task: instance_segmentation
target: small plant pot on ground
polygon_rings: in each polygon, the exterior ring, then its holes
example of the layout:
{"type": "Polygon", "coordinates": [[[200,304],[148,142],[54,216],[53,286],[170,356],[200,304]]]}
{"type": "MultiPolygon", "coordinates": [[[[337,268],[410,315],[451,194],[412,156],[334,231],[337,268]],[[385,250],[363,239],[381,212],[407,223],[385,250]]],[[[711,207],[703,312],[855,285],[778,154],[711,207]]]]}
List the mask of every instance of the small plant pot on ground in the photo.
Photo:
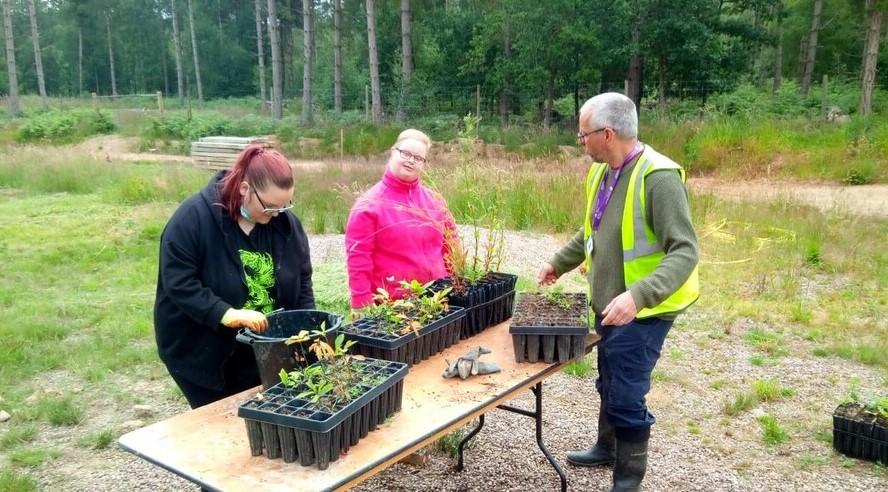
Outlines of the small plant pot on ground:
{"type": "Polygon", "coordinates": [[[279,383],[241,405],[238,410],[238,416],[244,419],[252,456],[264,455],[270,459],[282,458],[286,463],[297,462],[304,466],[315,466],[322,470],[326,469],[330,462],[338,460],[341,452],[346,452],[394,413],[401,409],[403,390],[403,379],[408,371],[406,364],[373,359],[355,360],[351,363],[370,383],[353,388],[355,398],[346,404],[320,408],[306,397],[306,386],[287,387],[279,383]]]}
{"type": "Polygon", "coordinates": [[[585,352],[585,339],[589,332],[587,296],[585,294],[559,293],[555,296],[533,293],[523,293],[519,296],[510,327],[516,363],[527,362],[534,363],[541,360],[546,363],[564,363],[571,359],[583,360],[585,352]]]}
{"type": "Polygon", "coordinates": [[[837,451],[850,457],[879,462],[883,465],[888,466],[888,418],[875,412],[858,402],[841,403],[833,413],[833,446],[837,451]]]}
{"type": "Polygon", "coordinates": [[[455,306],[449,306],[443,316],[420,327],[415,331],[390,333],[384,326],[383,321],[372,318],[362,318],[340,328],[347,340],[353,340],[357,343],[352,352],[369,357],[404,363],[411,365],[418,363],[442,351],[458,342],[465,318],[465,309],[455,306]]]}
{"type": "Polygon", "coordinates": [[[311,333],[324,326],[328,337],[333,338],[341,326],[342,316],[323,311],[313,310],[290,310],[272,312],[267,316],[268,328],[260,334],[247,329],[241,329],[235,337],[238,341],[252,346],[257,364],[263,389],[267,389],[280,382],[279,374],[281,370],[289,371],[297,367],[304,367],[316,362],[317,358],[308,348],[318,336],[311,333]],[[304,330],[310,333],[307,341],[287,345],[286,340],[304,330]]]}
{"type": "Polygon", "coordinates": [[[448,296],[450,305],[466,308],[466,320],[459,338],[463,339],[476,335],[489,327],[500,323],[511,317],[514,308],[515,290],[517,275],[495,272],[490,272],[474,284],[469,284],[464,281],[454,283],[450,276],[435,282],[433,289],[440,290],[449,287],[454,287],[448,296]]]}

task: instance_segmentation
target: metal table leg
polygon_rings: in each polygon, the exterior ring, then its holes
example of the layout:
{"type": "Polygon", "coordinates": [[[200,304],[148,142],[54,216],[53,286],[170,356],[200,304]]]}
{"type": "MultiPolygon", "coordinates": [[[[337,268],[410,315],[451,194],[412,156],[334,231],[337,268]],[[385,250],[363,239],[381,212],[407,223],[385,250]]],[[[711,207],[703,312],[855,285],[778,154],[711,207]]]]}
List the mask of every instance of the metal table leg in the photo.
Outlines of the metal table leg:
{"type": "MultiPolygon", "coordinates": [[[[561,485],[561,491],[566,492],[567,488],[567,478],[563,470],[545,446],[542,439],[542,382],[535,384],[531,389],[535,396],[535,409],[533,412],[507,405],[498,405],[497,408],[533,418],[535,419],[536,427],[536,439],[539,447],[547,459],[560,477],[561,485]]],[[[459,453],[456,470],[463,471],[463,456],[464,446],[480,431],[484,424],[485,415],[479,416],[479,425],[470,432],[459,444],[459,453]]]]}

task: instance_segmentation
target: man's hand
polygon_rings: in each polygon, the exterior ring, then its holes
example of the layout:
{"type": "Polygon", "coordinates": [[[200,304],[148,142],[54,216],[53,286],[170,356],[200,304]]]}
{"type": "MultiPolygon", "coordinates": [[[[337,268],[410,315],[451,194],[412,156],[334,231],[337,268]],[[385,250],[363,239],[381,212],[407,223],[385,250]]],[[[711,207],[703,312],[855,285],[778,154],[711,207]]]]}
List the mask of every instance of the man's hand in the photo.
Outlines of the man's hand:
{"type": "Polygon", "coordinates": [[[231,308],[226,312],[221,321],[224,326],[235,329],[243,327],[248,328],[253,332],[260,333],[264,331],[268,325],[265,315],[258,311],[243,309],[235,309],[231,308]]]}
{"type": "Polygon", "coordinates": [[[538,285],[552,285],[557,281],[558,277],[553,266],[548,263],[544,263],[539,270],[537,275],[537,279],[538,285]]]}
{"type": "Polygon", "coordinates": [[[630,292],[626,291],[613,299],[605,308],[602,313],[604,317],[601,324],[604,325],[623,326],[633,321],[638,311],[630,292]]]}

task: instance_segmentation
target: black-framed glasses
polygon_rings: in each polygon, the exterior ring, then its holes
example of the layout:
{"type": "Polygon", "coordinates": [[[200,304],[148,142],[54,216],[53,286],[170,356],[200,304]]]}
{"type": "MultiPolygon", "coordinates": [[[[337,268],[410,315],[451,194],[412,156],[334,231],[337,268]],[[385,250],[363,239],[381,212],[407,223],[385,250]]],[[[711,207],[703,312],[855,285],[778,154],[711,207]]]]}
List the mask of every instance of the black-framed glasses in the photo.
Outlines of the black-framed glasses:
{"type": "Polygon", "coordinates": [[[583,144],[586,138],[587,137],[593,134],[601,132],[607,129],[609,127],[603,127],[598,129],[587,132],[586,133],[580,132],[577,133],[577,141],[579,144],[583,144]]]}
{"type": "Polygon", "coordinates": [[[402,158],[412,161],[418,164],[424,164],[427,162],[426,158],[415,154],[409,151],[400,149],[401,148],[395,148],[400,154],[402,158]]]}
{"type": "Polygon", "coordinates": [[[282,207],[276,208],[271,208],[267,207],[263,201],[254,187],[250,186],[253,193],[259,202],[262,208],[262,212],[267,215],[272,215],[276,213],[282,213],[293,208],[292,202],[290,202],[286,205],[282,207]]]}

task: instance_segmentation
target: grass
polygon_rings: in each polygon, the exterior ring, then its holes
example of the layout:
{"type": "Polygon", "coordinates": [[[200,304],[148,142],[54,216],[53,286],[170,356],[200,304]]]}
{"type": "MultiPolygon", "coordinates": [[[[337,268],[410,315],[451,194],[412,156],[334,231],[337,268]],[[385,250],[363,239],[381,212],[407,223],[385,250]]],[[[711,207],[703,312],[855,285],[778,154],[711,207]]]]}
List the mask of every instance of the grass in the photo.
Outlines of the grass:
{"type": "Polygon", "coordinates": [[[111,429],[106,429],[81,437],[78,441],[78,445],[81,447],[93,449],[105,449],[114,442],[115,434],[111,429]]]}
{"type": "Polygon", "coordinates": [[[762,402],[774,402],[794,396],[796,392],[791,388],[782,386],[777,381],[767,378],[754,380],[751,385],[751,390],[742,392],[734,396],[734,399],[724,403],[722,407],[722,412],[729,416],[735,416],[752,409],[762,402]]]}
{"type": "Polygon", "coordinates": [[[9,453],[8,458],[11,463],[15,465],[29,467],[36,467],[46,462],[57,458],[61,456],[62,452],[56,449],[35,448],[15,450],[9,453]]]}
{"type": "Polygon", "coordinates": [[[580,361],[571,361],[563,369],[564,373],[574,377],[583,378],[596,373],[594,363],[587,359],[580,361]]]}
{"type": "Polygon", "coordinates": [[[26,475],[20,474],[11,470],[0,471],[0,490],[7,492],[32,492],[37,490],[37,482],[26,475]]]}
{"type": "Polygon", "coordinates": [[[772,379],[760,379],[753,382],[753,391],[759,401],[770,402],[791,397],[795,394],[794,390],[788,387],[781,386],[778,382],[772,379]]]}
{"type": "MultiPolygon", "coordinates": [[[[457,458],[459,451],[459,444],[470,431],[467,425],[465,426],[445,435],[433,444],[433,449],[437,451],[445,454],[451,458],[457,458]]],[[[476,440],[471,440],[464,446],[466,450],[473,448],[477,442],[476,440]]]]}
{"type": "Polygon", "coordinates": [[[733,401],[726,402],[723,406],[722,410],[726,415],[735,416],[740,414],[755,407],[759,402],[755,395],[750,393],[740,393],[734,397],[733,401]]]}
{"type": "Polygon", "coordinates": [[[29,423],[10,426],[8,430],[0,436],[0,450],[12,449],[31,442],[37,438],[38,430],[36,425],[29,423]]]}
{"type": "Polygon", "coordinates": [[[782,428],[775,417],[768,415],[763,415],[757,419],[761,428],[764,442],[769,445],[778,445],[789,441],[790,436],[786,430],[782,428]]]}

